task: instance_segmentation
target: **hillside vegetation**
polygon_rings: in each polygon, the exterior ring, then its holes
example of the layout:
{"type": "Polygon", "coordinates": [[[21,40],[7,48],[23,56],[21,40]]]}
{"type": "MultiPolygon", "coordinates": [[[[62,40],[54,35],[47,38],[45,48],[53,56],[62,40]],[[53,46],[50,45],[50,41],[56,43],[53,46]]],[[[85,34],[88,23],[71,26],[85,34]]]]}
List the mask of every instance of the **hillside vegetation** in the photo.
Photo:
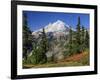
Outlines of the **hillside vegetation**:
{"type": "Polygon", "coordinates": [[[44,64],[35,64],[37,65],[31,64],[24,64],[24,68],[40,68],[53,67],[67,67],[71,66],[69,67],[74,66],[85,66],[89,65],[89,52],[84,52],[82,53],[73,55],[69,57],[59,61],[55,62],[48,62],[44,64]]]}
{"type": "MultiPolygon", "coordinates": [[[[52,26],[48,26],[50,27],[58,27],[58,23],[62,25],[63,25],[63,30],[62,30],[55,32],[46,32],[44,27],[41,31],[36,32],[35,31],[33,35],[31,31],[28,27],[27,24],[27,15],[23,15],[23,68],[29,68],[52,67],[56,67],[73,66],[84,66],[89,65],[89,33],[87,29],[82,25],[81,25],[80,21],[81,21],[79,16],[77,20],[78,22],[76,27],[76,31],[75,29],[74,31],[70,25],[67,29],[64,23],[60,21],[57,22],[57,26],[56,25],[52,26]]],[[[59,29],[61,29],[60,27],[59,29]]]]}

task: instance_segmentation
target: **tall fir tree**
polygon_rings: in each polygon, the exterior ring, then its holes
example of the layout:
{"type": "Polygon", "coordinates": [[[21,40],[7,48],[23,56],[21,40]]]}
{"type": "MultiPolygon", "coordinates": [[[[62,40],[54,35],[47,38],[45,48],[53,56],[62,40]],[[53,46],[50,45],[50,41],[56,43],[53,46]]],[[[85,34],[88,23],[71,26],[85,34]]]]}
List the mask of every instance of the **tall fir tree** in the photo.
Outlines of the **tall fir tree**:
{"type": "Polygon", "coordinates": [[[46,36],[45,29],[43,27],[42,38],[40,45],[42,49],[42,56],[41,54],[43,61],[44,64],[47,60],[46,52],[47,52],[49,48],[48,49],[49,44],[48,46],[48,40],[46,36]]]}
{"type": "Polygon", "coordinates": [[[42,36],[42,42],[41,40],[43,50],[45,51],[43,52],[47,52],[48,48],[48,41],[45,31],[44,27],[43,29],[42,36]]]}
{"type": "Polygon", "coordinates": [[[80,21],[80,17],[78,17],[78,22],[76,30],[77,28],[76,40],[76,41],[79,45],[81,43],[80,36],[81,36],[80,31],[81,33],[80,28],[81,30],[80,21]]]}
{"type": "Polygon", "coordinates": [[[77,49],[77,53],[80,53],[81,51],[80,47],[81,49],[80,44],[81,46],[81,28],[80,17],[78,17],[78,22],[76,30],[77,30],[76,33],[76,41],[77,49]]]}
{"type": "Polygon", "coordinates": [[[85,44],[86,48],[89,48],[89,34],[87,30],[86,29],[85,36],[85,44]]]}
{"type": "Polygon", "coordinates": [[[27,14],[24,13],[23,16],[23,58],[26,59],[27,59],[27,56],[28,52],[32,47],[32,38],[30,29],[28,28],[27,19],[27,14]]]}
{"type": "Polygon", "coordinates": [[[84,26],[82,26],[81,35],[81,50],[84,51],[85,47],[85,30],[84,26]]]}
{"type": "Polygon", "coordinates": [[[39,39],[40,41],[33,42],[33,48],[31,57],[28,59],[31,61],[28,61],[32,63],[30,64],[42,64],[47,62],[47,58],[46,53],[48,50],[48,40],[46,36],[46,34],[44,29],[43,27],[43,31],[39,39]]]}
{"type": "Polygon", "coordinates": [[[84,37],[85,34],[85,30],[84,26],[82,26],[81,35],[82,43],[84,40],[85,35],[84,37]]]}
{"type": "Polygon", "coordinates": [[[72,27],[70,25],[69,36],[69,53],[72,54],[72,27]]]}

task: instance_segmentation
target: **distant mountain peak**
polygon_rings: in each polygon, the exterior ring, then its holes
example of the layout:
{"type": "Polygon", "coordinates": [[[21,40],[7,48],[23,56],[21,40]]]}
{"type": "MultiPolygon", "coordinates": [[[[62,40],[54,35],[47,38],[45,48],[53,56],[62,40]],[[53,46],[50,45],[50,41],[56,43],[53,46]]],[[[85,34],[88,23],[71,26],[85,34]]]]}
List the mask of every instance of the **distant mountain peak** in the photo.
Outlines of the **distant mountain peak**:
{"type": "Polygon", "coordinates": [[[67,27],[68,28],[70,27],[63,22],[64,21],[58,20],[56,22],[52,23],[50,23],[44,27],[46,32],[53,32],[62,31],[66,31],[67,27]]]}
{"type": "Polygon", "coordinates": [[[57,21],[52,24],[55,25],[65,25],[65,23],[63,21],[59,20],[57,20],[57,21]]]}
{"type": "MultiPolygon", "coordinates": [[[[57,39],[59,39],[59,38],[67,36],[69,33],[70,28],[69,25],[68,25],[64,22],[60,20],[55,21],[57,22],[50,23],[42,28],[36,31],[32,32],[32,36],[33,35],[37,38],[39,38],[40,34],[41,35],[43,34],[41,33],[43,30],[44,27],[46,34],[48,37],[49,38],[53,37],[57,39]]],[[[74,31],[75,31],[72,27],[71,29],[74,31]]]]}
{"type": "MultiPolygon", "coordinates": [[[[47,24],[49,25],[44,26],[45,31],[46,33],[51,32],[60,32],[69,33],[69,29],[70,29],[69,25],[67,25],[64,21],[60,20],[58,20],[52,23],[47,24]]],[[[42,29],[44,28],[42,28],[38,30],[33,32],[33,35],[35,33],[42,32],[42,29]]],[[[73,28],[72,30],[74,30],[73,28]]]]}

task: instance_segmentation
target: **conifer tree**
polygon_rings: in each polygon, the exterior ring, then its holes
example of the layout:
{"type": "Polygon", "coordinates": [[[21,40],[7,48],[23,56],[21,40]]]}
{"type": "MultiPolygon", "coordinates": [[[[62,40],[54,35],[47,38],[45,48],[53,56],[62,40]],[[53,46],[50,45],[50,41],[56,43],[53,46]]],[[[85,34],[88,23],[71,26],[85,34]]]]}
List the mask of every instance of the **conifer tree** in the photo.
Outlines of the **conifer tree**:
{"type": "Polygon", "coordinates": [[[84,26],[82,26],[81,35],[81,50],[84,51],[85,47],[85,42],[84,44],[85,40],[85,31],[84,26]]]}
{"type": "Polygon", "coordinates": [[[85,40],[85,44],[86,48],[89,48],[89,34],[87,30],[86,29],[85,40]]]}
{"type": "Polygon", "coordinates": [[[24,13],[23,16],[23,58],[27,59],[28,50],[32,48],[32,38],[30,29],[28,28],[27,19],[27,14],[24,13]]]}
{"type": "Polygon", "coordinates": [[[82,27],[81,35],[82,37],[81,36],[82,39],[82,43],[84,40],[85,30],[83,25],[82,27]]]}
{"type": "Polygon", "coordinates": [[[47,62],[47,58],[46,53],[47,52],[49,48],[48,49],[49,44],[48,46],[48,40],[46,36],[45,29],[43,27],[42,38],[40,45],[42,49],[42,55],[41,56],[42,60],[41,61],[43,60],[42,64],[43,63],[47,62]]]}
{"type": "Polygon", "coordinates": [[[41,40],[43,50],[45,51],[43,52],[47,52],[48,48],[48,42],[47,38],[44,27],[43,29],[42,36],[42,42],[41,40]]]}
{"type": "Polygon", "coordinates": [[[81,26],[80,25],[80,17],[78,17],[78,21],[77,28],[76,41],[79,45],[81,43],[80,36],[81,36],[80,33],[81,26]]]}
{"type": "Polygon", "coordinates": [[[77,49],[77,53],[80,53],[81,52],[80,48],[81,42],[81,28],[80,21],[80,17],[78,17],[78,22],[77,26],[76,30],[77,28],[76,35],[76,41],[77,49]]]}
{"type": "Polygon", "coordinates": [[[69,53],[72,54],[72,27],[70,25],[69,36],[69,53]]]}

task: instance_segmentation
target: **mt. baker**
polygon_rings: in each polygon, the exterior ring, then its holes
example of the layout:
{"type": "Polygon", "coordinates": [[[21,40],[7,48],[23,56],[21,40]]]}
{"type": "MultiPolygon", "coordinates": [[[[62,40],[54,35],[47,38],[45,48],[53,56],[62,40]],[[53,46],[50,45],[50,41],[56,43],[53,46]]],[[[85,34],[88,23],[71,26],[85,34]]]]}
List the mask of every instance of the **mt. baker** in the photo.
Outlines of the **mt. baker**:
{"type": "MultiPolygon", "coordinates": [[[[57,22],[51,23],[50,23],[44,27],[46,33],[51,33],[55,34],[53,33],[58,34],[59,33],[67,35],[69,32],[69,28],[70,30],[69,25],[65,24],[63,21],[59,20],[55,21],[57,22]]],[[[33,34],[31,35],[35,35],[39,33],[39,35],[42,31],[42,29],[40,29],[31,33],[33,34]]]]}

